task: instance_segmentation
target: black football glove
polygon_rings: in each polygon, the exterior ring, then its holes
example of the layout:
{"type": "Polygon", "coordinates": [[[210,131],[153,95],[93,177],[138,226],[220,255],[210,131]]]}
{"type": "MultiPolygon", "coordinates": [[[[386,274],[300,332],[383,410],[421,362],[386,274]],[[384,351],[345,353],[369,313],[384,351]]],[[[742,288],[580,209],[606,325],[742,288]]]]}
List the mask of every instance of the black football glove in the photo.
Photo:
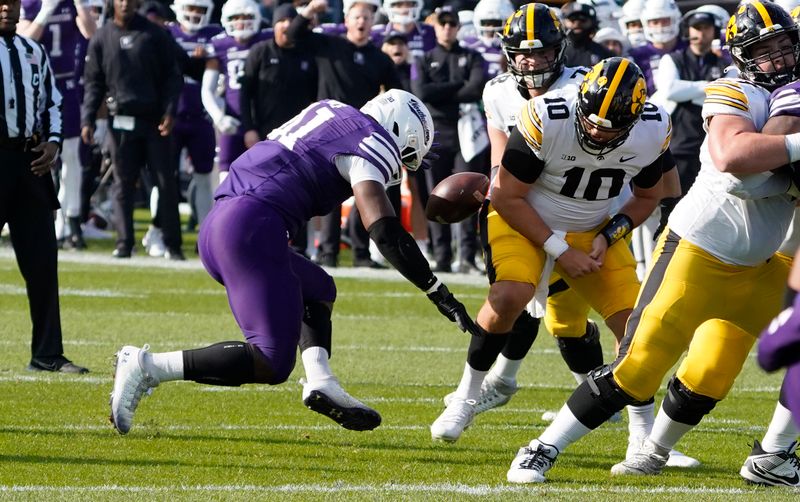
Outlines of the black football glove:
{"type": "Polygon", "coordinates": [[[462,332],[467,332],[473,335],[480,336],[483,334],[479,328],[467,313],[463,304],[456,299],[444,284],[440,284],[438,288],[427,296],[436,306],[440,312],[451,321],[456,323],[462,332]]]}

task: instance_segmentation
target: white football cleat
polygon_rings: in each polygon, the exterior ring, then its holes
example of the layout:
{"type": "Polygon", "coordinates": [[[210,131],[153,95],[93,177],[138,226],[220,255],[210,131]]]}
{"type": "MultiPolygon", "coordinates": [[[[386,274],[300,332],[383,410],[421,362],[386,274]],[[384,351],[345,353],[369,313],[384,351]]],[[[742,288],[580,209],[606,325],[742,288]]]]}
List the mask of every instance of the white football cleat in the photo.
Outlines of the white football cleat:
{"type": "Polygon", "coordinates": [[[430,426],[431,436],[433,440],[440,440],[449,442],[453,442],[457,441],[463,432],[472,422],[476,413],[475,409],[476,401],[472,400],[465,400],[455,396],[450,399],[450,402],[442,413],[430,426]]]}
{"type": "Polygon", "coordinates": [[[629,458],[624,461],[613,466],[611,469],[611,475],[635,475],[639,476],[646,475],[656,475],[661,473],[662,469],[666,466],[669,455],[661,455],[656,451],[656,447],[652,441],[646,439],[641,443],[641,447],[629,458]]]}
{"type": "Polygon", "coordinates": [[[116,353],[114,379],[113,388],[110,399],[111,414],[110,419],[116,430],[121,434],[127,434],[131,428],[134,414],[141,398],[146,394],[150,394],[159,383],[155,378],[144,370],[144,357],[149,350],[149,345],[145,345],[140,349],[133,346],[124,346],[116,353]]]}
{"type": "Polygon", "coordinates": [[[379,413],[348,394],[341,386],[337,379],[334,377],[309,383],[303,378],[299,381],[303,386],[302,398],[305,405],[311,410],[326,416],[330,418],[346,429],[358,431],[373,430],[381,424],[381,417],[379,413]]]}
{"type": "MultiPolygon", "coordinates": [[[[480,395],[475,402],[475,415],[482,413],[491,409],[503,406],[509,402],[511,398],[519,389],[515,381],[509,382],[499,377],[488,374],[484,379],[481,385],[480,395]]],[[[445,406],[449,406],[452,401],[456,399],[455,392],[445,395],[444,402],[445,406]]]]}
{"type": "Polygon", "coordinates": [[[759,441],[755,440],[751,451],[740,471],[741,476],[751,483],[776,486],[800,487],[800,461],[796,452],[799,442],[792,443],[788,449],[772,453],[764,451],[759,441]]]}
{"type": "MultiPolygon", "coordinates": [[[[670,451],[666,465],[667,467],[686,468],[695,468],[701,465],[700,461],[677,450],[674,449],[670,451]]],[[[639,450],[647,438],[637,437],[639,438],[629,438],[625,459],[630,460],[639,450]]]]}
{"type": "Polygon", "coordinates": [[[507,473],[507,481],[514,483],[542,483],[546,481],[544,474],[550,469],[556,460],[559,452],[554,446],[549,445],[542,443],[538,440],[533,440],[528,446],[520,448],[507,473]]]}
{"type": "Polygon", "coordinates": [[[142,240],[142,244],[150,257],[162,257],[166,252],[166,246],[163,240],[163,235],[162,230],[151,225],[148,229],[142,240]]]}

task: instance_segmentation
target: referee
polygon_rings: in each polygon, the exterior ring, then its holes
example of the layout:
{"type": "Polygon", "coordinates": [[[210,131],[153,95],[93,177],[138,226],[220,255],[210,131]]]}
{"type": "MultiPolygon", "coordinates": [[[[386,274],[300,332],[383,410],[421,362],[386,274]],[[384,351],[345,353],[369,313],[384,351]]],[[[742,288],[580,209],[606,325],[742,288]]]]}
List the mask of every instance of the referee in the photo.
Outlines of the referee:
{"type": "Polygon", "coordinates": [[[61,138],[61,96],[55,86],[55,81],[46,52],[38,43],[15,33],[20,14],[20,0],[0,0],[0,83],[0,107],[4,115],[0,123],[0,156],[2,163],[0,170],[0,228],[7,223],[19,267],[26,284],[32,323],[32,358],[27,369],[37,371],[57,371],[67,373],[87,373],[87,369],[75,365],[63,356],[62,335],[60,321],[57,268],[57,245],[55,235],[53,213],[59,207],[50,171],[58,155],[61,138]]]}

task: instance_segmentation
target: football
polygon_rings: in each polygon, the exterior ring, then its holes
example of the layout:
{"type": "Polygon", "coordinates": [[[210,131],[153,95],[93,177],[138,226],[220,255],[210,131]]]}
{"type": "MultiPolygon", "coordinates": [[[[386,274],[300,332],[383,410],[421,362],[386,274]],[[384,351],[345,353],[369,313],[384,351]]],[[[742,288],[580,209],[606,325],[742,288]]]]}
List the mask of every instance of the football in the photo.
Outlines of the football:
{"type": "Polygon", "coordinates": [[[481,173],[469,172],[464,172],[451,175],[437,184],[431,192],[426,207],[426,215],[429,220],[444,224],[457,223],[471,216],[479,210],[489,190],[489,178],[481,173]]]}

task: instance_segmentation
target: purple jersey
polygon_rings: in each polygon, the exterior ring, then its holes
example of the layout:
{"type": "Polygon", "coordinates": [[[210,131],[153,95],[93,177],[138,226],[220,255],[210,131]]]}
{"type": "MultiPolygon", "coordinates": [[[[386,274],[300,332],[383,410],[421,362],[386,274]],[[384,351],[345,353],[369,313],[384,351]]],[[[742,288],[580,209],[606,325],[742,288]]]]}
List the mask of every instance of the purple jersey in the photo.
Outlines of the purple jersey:
{"type": "Polygon", "coordinates": [[[300,225],[314,216],[326,215],[352,195],[351,185],[336,168],[335,157],[342,155],[358,156],[366,160],[382,174],[385,186],[399,179],[401,165],[398,148],[389,134],[373,119],[355,108],[333,100],[323,100],[309,106],[293,119],[273,131],[266,140],[255,145],[232,163],[229,174],[215,194],[216,199],[245,195],[257,198],[274,208],[284,218],[290,235],[294,235],[300,225]]]}
{"type": "Polygon", "coordinates": [[[770,97],[770,117],[781,116],[791,116],[800,117],[800,81],[796,81],[783,86],[773,91],[770,97]]]}
{"type": "MultiPolygon", "coordinates": [[[[407,44],[412,57],[422,57],[428,51],[432,49],[436,46],[436,38],[433,26],[426,24],[422,24],[416,23],[410,32],[406,33],[407,44]]],[[[377,25],[372,28],[372,40],[375,45],[380,48],[382,46],[384,38],[393,31],[398,31],[390,24],[385,25],[377,25]]]]}
{"type": "MultiPolygon", "coordinates": [[[[76,25],[77,12],[73,0],[62,0],[51,15],[46,25],[40,42],[48,52],[53,73],[57,81],[72,80],[76,78],[77,54],[78,45],[84,38],[76,25]]],[[[20,18],[32,22],[41,9],[42,4],[41,0],[22,0],[20,18]]]]}
{"type": "Polygon", "coordinates": [[[220,70],[226,77],[225,102],[226,114],[238,118],[240,114],[240,101],[239,90],[241,86],[239,80],[244,73],[245,63],[251,47],[259,42],[273,38],[273,30],[264,30],[257,33],[245,42],[240,44],[235,38],[223,32],[211,38],[211,46],[213,50],[211,56],[219,60],[220,70]]]}
{"type": "MultiPolygon", "coordinates": [[[[211,25],[201,28],[198,32],[191,34],[185,32],[181,29],[179,24],[175,23],[169,26],[170,33],[189,56],[191,59],[197,46],[205,48],[207,53],[209,52],[208,45],[213,37],[217,35],[223,31],[221,26],[215,25],[211,25]]],[[[184,83],[177,107],[176,116],[190,116],[197,117],[205,114],[201,99],[201,87],[200,83],[190,77],[184,75],[184,83]]]]}
{"type": "Polygon", "coordinates": [[[503,53],[498,38],[496,44],[487,43],[485,39],[478,37],[467,37],[461,43],[462,46],[476,51],[480,53],[483,59],[483,64],[486,80],[490,80],[505,71],[505,57],[503,53]]]}
{"type": "Polygon", "coordinates": [[[684,40],[679,40],[676,46],[671,50],[664,50],[655,48],[651,43],[630,50],[629,57],[639,66],[646,80],[648,96],[652,96],[656,91],[654,81],[654,72],[657,71],[660,60],[662,56],[670,52],[681,51],[688,46],[688,42],[684,40]]]}

